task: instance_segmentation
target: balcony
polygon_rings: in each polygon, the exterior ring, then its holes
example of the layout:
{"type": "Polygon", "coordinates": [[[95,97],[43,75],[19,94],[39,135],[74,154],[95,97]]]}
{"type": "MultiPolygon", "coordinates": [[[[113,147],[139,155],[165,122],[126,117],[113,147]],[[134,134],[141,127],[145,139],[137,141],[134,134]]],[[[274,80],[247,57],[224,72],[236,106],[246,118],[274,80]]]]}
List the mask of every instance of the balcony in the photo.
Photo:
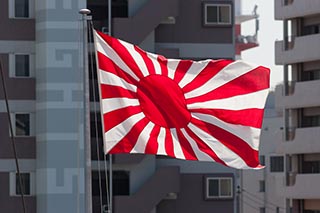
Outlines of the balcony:
{"type": "Polygon", "coordinates": [[[257,13],[257,6],[255,6],[252,12],[248,12],[243,14],[236,15],[235,19],[236,25],[235,24],[236,40],[236,55],[240,55],[242,51],[255,47],[259,46],[258,39],[257,41],[257,36],[259,28],[259,22],[258,18],[259,16],[257,13]],[[250,20],[254,21],[255,25],[255,33],[252,35],[243,35],[241,31],[241,24],[244,22],[250,21],[250,20]]]}
{"type": "Polygon", "coordinates": [[[283,85],[279,86],[278,85],[275,92],[276,104],[276,108],[299,108],[312,107],[319,106],[320,104],[319,92],[320,90],[320,80],[314,80],[312,81],[307,81],[301,82],[291,83],[287,85],[287,94],[285,97],[284,87],[283,85]]]}
{"type": "Polygon", "coordinates": [[[274,0],[275,6],[275,19],[278,20],[290,19],[290,18],[306,16],[317,14],[319,13],[320,9],[320,1],[318,0],[309,0],[305,1],[297,0],[274,0]]]}
{"type": "Polygon", "coordinates": [[[171,195],[171,197],[176,197],[172,195],[176,195],[179,191],[180,185],[180,176],[179,167],[163,167],[158,169],[152,177],[142,186],[138,192],[132,195],[128,196],[115,196],[114,199],[115,213],[129,212],[134,213],[151,212],[160,201],[165,198],[171,195]]]}
{"type": "Polygon", "coordinates": [[[311,61],[318,60],[320,59],[320,34],[314,34],[310,35],[297,37],[291,39],[290,42],[286,41],[276,41],[275,44],[275,63],[278,65],[292,64],[295,63],[311,61]]]}
{"type": "Polygon", "coordinates": [[[284,188],[281,194],[287,198],[300,199],[319,199],[320,197],[320,186],[319,184],[320,174],[293,174],[288,176],[290,181],[293,185],[284,187],[284,188]]]}
{"type": "MultiPolygon", "coordinates": [[[[295,154],[306,153],[320,153],[320,146],[318,142],[318,140],[320,137],[320,127],[310,127],[306,128],[299,128],[287,130],[287,137],[286,138],[290,141],[286,141],[278,144],[277,149],[277,153],[295,154]]],[[[282,136],[285,138],[285,135],[282,136]]]]}
{"type": "Polygon", "coordinates": [[[118,38],[129,41],[135,44],[140,44],[147,36],[149,34],[164,20],[168,19],[168,17],[174,17],[178,16],[179,0],[160,0],[162,1],[154,0],[149,0],[134,16],[126,18],[113,18],[113,35],[118,38]]]}
{"type": "Polygon", "coordinates": [[[256,35],[250,35],[246,36],[242,35],[238,35],[236,41],[236,54],[240,54],[242,51],[253,48],[259,46],[258,40],[256,35]]]}

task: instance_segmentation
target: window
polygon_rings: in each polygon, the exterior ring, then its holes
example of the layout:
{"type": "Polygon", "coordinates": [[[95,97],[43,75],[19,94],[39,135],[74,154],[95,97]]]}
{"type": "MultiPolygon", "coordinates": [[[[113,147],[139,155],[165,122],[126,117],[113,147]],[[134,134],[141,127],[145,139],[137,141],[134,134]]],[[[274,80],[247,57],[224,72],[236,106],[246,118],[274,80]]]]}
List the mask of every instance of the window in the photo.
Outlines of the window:
{"type": "Polygon", "coordinates": [[[13,53],[15,54],[9,54],[9,77],[18,78],[32,77],[34,76],[33,72],[34,68],[34,54],[30,54],[22,53],[23,54],[17,53],[13,53]]]}
{"type": "Polygon", "coordinates": [[[259,209],[259,213],[265,213],[266,211],[265,212],[265,207],[260,207],[259,209]]]}
{"type": "Polygon", "coordinates": [[[34,134],[33,124],[34,122],[34,117],[33,113],[13,113],[11,119],[12,117],[13,130],[14,136],[33,136],[34,134]]]}
{"type": "Polygon", "coordinates": [[[260,164],[263,166],[265,166],[265,156],[264,155],[260,155],[259,158],[260,164]]]}
{"type": "MultiPolygon", "coordinates": [[[[34,173],[28,172],[21,172],[22,190],[24,195],[34,195],[34,173]]],[[[11,174],[10,172],[10,195],[12,196],[16,196],[21,195],[20,183],[18,174],[16,172],[12,172],[11,174]]]]}
{"type": "Polygon", "coordinates": [[[216,25],[230,25],[231,23],[231,5],[227,4],[215,4],[208,3],[204,4],[204,24],[205,26],[216,25]]]}
{"type": "Polygon", "coordinates": [[[19,54],[21,55],[15,55],[15,76],[18,77],[29,77],[30,75],[30,62],[29,55],[25,55],[19,54]]]}
{"type": "Polygon", "coordinates": [[[265,181],[264,180],[260,180],[259,183],[259,192],[265,192],[265,181]]]}
{"type": "Polygon", "coordinates": [[[220,178],[208,177],[206,180],[206,198],[232,198],[233,196],[233,191],[232,178],[220,178]]]}
{"type": "Polygon", "coordinates": [[[28,114],[15,114],[15,135],[18,136],[29,136],[30,134],[30,115],[28,114]]]}
{"type": "Polygon", "coordinates": [[[28,18],[29,16],[29,0],[15,0],[14,3],[14,16],[17,18],[28,18]]]}
{"type": "Polygon", "coordinates": [[[282,156],[271,156],[270,159],[270,172],[283,172],[284,170],[284,157],[282,156]]]}

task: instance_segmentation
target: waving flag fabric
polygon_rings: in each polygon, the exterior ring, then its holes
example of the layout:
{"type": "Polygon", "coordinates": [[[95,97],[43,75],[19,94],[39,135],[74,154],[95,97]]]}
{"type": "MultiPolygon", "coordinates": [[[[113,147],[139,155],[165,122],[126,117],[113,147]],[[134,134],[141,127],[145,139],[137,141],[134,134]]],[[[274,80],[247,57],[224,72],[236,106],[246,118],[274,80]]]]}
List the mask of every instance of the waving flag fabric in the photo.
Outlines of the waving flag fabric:
{"type": "Polygon", "coordinates": [[[198,61],[171,59],[145,51],[136,46],[96,31],[95,36],[95,42],[98,65],[98,74],[103,122],[104,140],[105,153],[140,153],[164,155],[187,160],[211,161],[235,168],[260,168],[258,157],[259,140],[265,103],[269,86],[269,69],[249,64],[242,61],[222,60],[208,60],[198,61]]]}

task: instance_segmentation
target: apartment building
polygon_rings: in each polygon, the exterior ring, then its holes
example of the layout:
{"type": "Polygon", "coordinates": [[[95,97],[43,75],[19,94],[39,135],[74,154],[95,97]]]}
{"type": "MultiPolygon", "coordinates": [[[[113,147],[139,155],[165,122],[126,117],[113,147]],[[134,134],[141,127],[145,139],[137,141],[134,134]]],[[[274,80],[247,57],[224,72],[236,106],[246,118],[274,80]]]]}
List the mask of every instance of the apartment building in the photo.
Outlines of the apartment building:
{"type": "Polygon", "coordinates": [[[276,64],[284,66],[284,85],[276,88],[276,105],[284,111],[284,119],[283,141],[277,145],[277,151],[285,156],[285,170],[286,176],[278,191],[286,198],[286,212],[299,213],[315,213],[320,211],[320,187],[318,183],[320,176],[320,144],[319,139],[320,133],[319,129],[320,107],[319,95],[320,87],[319,73],[320,67],[320,54],[319,50],[320,38],[319,30],[320,24],[320,1],[288,0],[277,1],[275,3],[275,19],[283,21],[284,36],[282,41],[275,42],[275,56],[276,64]]]}
{"type": "Polygon", "coordinates": [[[285,213],[285,197],[279,193],[279,189],[284,178],[285,162],[283,154],[277,153],[277,147],[280,142],[281,144],[282,138],[283,120],[282,111],[275,109],[275,95],[273,91],[269,94],[266,105],[261,135],[259,155],[261,164],[265,165],[265,168],[260,170],[243,170],[241,176],[242,179],[240,188],[238,190],[240,194],[241,204],[242,204],[240,212],[247,213],[285,213]]]}
{"type": "MultiPolygon", "coordinates": [[[[70,0],[66,1],[48,0],[5,0],[0,2],[0,25],[3,30],[0,35],[0,58],[4,69],[14,130],[14,137],[16,141],[21,169],[28,212],[85,212],[85,159],[83,93],[83,72],[80,41],[81,35],[81,17],[77,12],[82,8],[88,8],[92,10],[93,23],[96,29],[108,33],[107,19],[108,1],[90,0],[70,0]]],[[[213,163],[183,161],[157,156],[120,154],[113,156],[113,186],[114,198],[113,202],[114,212],[222,212],[226,213],[239,211],[240,202],[236,189],[239,184],[239,172],[213,163]]],[[[138,45],[144,49],[164,55],[170,58],[187,58],[196,60],[210,58],[225,58],[234,59],[236,50],[236,34],[234,13],[237,2],[230,0],[219,1],[215,0],[162,0],[113,0],[112,5],[112,35],[138,45]]],[[[3,212],[21,212],[22,207],[15,166],[11,148],[8,121],[5,108],[3,91],[0,89],[0,205],[3,212]]],[[[105,186],[106,178],[104,170],[102,148],[97,148],[96,143],[101,146],[101,132],[96,133],[95,114],[91,111],[91,139],[93,212],[107,211],[105,186]],[[102,203],[100,199],[100,186],[102,190],[102,203]]],[[[91,98],[93,107],[95,98],[91,98]]]]}

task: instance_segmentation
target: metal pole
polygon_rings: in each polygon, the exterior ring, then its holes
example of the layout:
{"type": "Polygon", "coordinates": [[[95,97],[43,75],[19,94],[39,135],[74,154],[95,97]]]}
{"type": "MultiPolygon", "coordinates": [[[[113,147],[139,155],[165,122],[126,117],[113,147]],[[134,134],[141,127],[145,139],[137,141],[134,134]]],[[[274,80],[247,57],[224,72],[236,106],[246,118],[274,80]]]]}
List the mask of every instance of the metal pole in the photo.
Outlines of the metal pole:
{"type": "Polygon", "coordinates": [[[19,186],[20,191],[21,195],[22,202],[23,212],[26,213],[26,206],[23,188],[23,184],[21,176],[17,154],[15,141],[13,131],[12,123],[11,119],[9,106],[8,101],[7,93],[5,83],[4,77],[4,73],[2,67],[2,63],[0,60],[0,71],[3,88],[4,95],[8,118],[9,125],[11,137],[10,137],[11,139],[14,157],[15,159],[16,168],[18,176],[19,186]]]}
{"type": "MultiPolygon", "coordinates": [[[[109,154],[109,181],[110,201],[109,212],[112,213],[113,211],[113,180],[112,167],[112,154],[109,154]]],[[[110,0],[108,0],[108,33],[111,37],[112,33],[112,9],[112,1],[110,0]]]]}
{"type": "Polygon", "coordinates": [[[78,13],[82,14],[83,28],[83,75],[84,101],[83,99],[84,105],[84,132],[85,154],[86,161],[85,170],[85,199],[86,213],[92,213],[92,187],[91,180],[92,182],[91,173],[91,151],[90,128],[90,110],[89,105],[90,107],[89,92],[89,84],[88,61],[88,28],[87,24],[88,16],[86,16],[92,12],[87,9],[81,9],[78,13]]]}

